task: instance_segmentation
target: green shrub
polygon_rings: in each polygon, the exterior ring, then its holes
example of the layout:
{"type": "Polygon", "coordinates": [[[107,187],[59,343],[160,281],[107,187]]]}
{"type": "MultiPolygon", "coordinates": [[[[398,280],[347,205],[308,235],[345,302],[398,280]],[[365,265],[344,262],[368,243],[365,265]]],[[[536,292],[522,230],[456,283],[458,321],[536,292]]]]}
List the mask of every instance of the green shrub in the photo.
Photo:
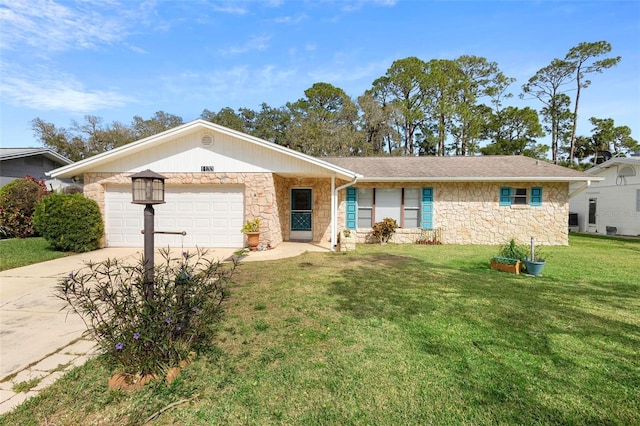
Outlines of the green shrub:
{"type": "Polygon", "coordinates": [[[504,258],[508,258],[523,261],[528,254],[528,250],[527,246],[519,244],[512,238],[510,241],[501,246],[498,252],[497,256],[504,258]]]}
{"type": "Polygon", "coordinates": [[[383,220],[374,224],[372,229],[372,233],[375,238],[381,243],[386,243],[392,236],[395,232],[395,230],[399,227],[395,219],[389,218],[384,218],[383,220]]]}
{"type": "Polygon", "coordinates": [[[54,249],[63,251],[84,252],[98,248],[100,239],[103,235],[104,227],[100,209],[95,201],[87,198],[80,194],[53,194],[43,198],[41,202],[37,204],[34,216],[34,223],[38,232],[49,242],[54,249]]]}
{"type": "Polygon", "coordinates": [[[33,223],[33,218],[35,207],[37,203],[47,191],[44,182],[28,176],[24,178],[17,179],[0,188],[0,237],[5,238],[14,237],[23,238],[35,236],[36,232],[33,223]]]}
{"type": "Polygon", "coordinates": [[[191,352],[210,346],[222,313],[222,302],[228,298],[228,286],[237,265],[236,261],[224,264],[206,259],[206,251],[200,250],[195,255],[184,251],[180,259],[171,258],[168,248],[159,251],[165,260],[154,268],[154,284],[151,298],[146,291],[144,258],[132,266],[116,259],[90,264],[60,280],[55,289],[55,295],[66,302],[72,311],[80,315],[103,352],[124,374],[164,375],[169,368],[178,366],[181,361],[190,358],[191,352]]]}

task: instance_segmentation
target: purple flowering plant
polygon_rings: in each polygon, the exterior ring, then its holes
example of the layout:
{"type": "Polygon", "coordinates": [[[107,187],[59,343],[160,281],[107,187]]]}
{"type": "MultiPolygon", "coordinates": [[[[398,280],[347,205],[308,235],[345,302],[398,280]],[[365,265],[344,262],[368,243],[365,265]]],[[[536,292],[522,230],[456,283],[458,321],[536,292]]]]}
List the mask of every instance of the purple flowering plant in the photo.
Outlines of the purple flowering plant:
{"type": "Polygon", "coordinates": [[[98,263],[89,262],[81,269],[70,273],[58,282],[54,292],[57,297],[67,302],[68,309],[81,317],[102,351],[110,361],[115,361],[118,371],[134,374],[162,374],[164,369],[176,366],[190,355],[212,344],[215,330],[223,312],[224,302],[228,297],[228,289],[237,265],[237,260],[225,263],[207,258],[207,250],[199,249],[194,253],[183,251],[179,257],[172,256],[168,248],[159,250],[163,260],[155,265],[153,298],[148,297],[144,280],[144,259],[133,262],[122,259],[108,259],[98,263]]]}

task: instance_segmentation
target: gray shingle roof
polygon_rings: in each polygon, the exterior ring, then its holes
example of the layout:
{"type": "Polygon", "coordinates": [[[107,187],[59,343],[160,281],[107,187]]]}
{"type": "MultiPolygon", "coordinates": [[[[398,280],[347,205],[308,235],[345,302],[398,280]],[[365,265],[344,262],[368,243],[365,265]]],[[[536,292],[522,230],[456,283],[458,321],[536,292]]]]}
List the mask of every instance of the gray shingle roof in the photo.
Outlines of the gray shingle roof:
{"type": "Polygon", "coordinates": [[[517,181],[532,180],[557,181],[584,181],[593,179],[585,173],[524,156],[447,156],[443,157],[423,156],[419,157],[330,157],[321,159],[338,166],[342,167],[362,175],[361,181],[399,181],[406,180],[459,181],[498,181],[513,180],[517,181]]]}

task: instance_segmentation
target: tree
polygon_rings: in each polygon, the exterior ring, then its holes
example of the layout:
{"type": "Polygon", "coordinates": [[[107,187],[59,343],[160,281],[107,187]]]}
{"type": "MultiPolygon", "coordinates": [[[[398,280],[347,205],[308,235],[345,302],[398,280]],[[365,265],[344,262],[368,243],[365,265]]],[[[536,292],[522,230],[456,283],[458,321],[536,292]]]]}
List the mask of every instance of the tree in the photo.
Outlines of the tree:
{"type": "Polygon", "coordinates": [[[530,94],[542,102],[545,106],[543,109],[543,115],[550,126],[552,158],[553,162],[557,164],[558,160],[558,155],[560,135],[561,129],[558,127],[567,119],[568,105],[567,100],[569,96],[563,95],[562,87],[569,83],[570,76],[573,74],[575,67],[573,63],[557,59],[554,59],[551,64],[541,69],[522,86],[523,92],[522,98],[526,94],[530,94]]]}
{"type": "Polygon", "coordinates": [[[146,120],[139,116],[134,116],[133,121],[131,126],[134,132],[135,136],[134,140],[146,138],[178,126],[183,124],[183,119],[179,116],[167,113],[163,111],[157,111],[152,118],[146,120]]]}
{"type": "Polygon", "coordinates": [[[217,114],[206,109],[201,113],[201,118],[222,126],[245,133],[249,133],[247,123],[243,117],[235,112],[231,107],[223,107],[217,114]]]}
{"type": "Polygon", "coordinates": [[[536,158],[543,158],[549,148],[548,146],[542,145],[536,143],[536,138],[543,137],[544,133],[540,124],[537,112],[528,107],[522,109],[514,107],[507,107],[493,116],[489,128],[489,132],[493,142],[480,150],[484,155],[524,155],[536,158]]]}
{"type": "Polygon", "coordinates": [[[409,57],[404,59],[395,60],[384,76],[375,80],[370,93],[383,109],[390,105],[398,114],[393,124],[397,129],[402,138],[403,155],[415,155],[415,142],[414,138],[417,130],[425,124],[425,109],[426,97],[425,76],[427,72],[427,64],[416,57],[409,57]]]}
{"type": "Polygon", "coordinates": [[[63,128],[58,128],[53,124],[36,117],[32,122],[32,127],[35,136],[45,146],[73,161],[78,161],[129,143],[135,140],[135,133],[128,127],[115,121],[110,125],[104,125],[101,118],[95,116],[87,115],[83,124],[72,120],[72,126],[70,131],[63,128]]]}
{"type": "Polygon", "coordinates": [[[310,155],[319,156],[341,156],[357,154],[362,144],[360,140],[356,125],[358,118],[357,107],[346,94],[343,90],[327,83],[316,83],[304,92],[306,97],[286,105],[292,115],[292,123],[287,133],[288,146],[310,155]]]}
{"type": "Polygon", "coordinates": [[[360,120],[360,127],[362,131],[366,148],[362,154],[366,155],[369,153],[376,155],[380,155],[386,152],[391,153],[395,151],[399,143],[401,138],[394,127],[390,124],[394,121],[392,117],[394,108],[389,105],[382,105],[377,102],[371,91],[366,91],[363,95],[358,98],[358,105],[362,114],[360,120]]]}
{"type": "Polygon", "coordinates": [[[631,137],[631,129],[626,126],[614,126],[614,119],[598,119],[591,116],[590,121],[594,127],[592,130],[592,138],[594,151],[608,150],[614,155],[628,154],[640,148],[639,142],[631,137]]]}
{"type": "Polygon", "coordinates": [[[252,129],[250,134],[259,138],[273,142],[279,145],[286,145],[286,134],[291,125],[291,114],[285,107],[273,108],[265,103],[261,103],[260,110],[255,115],[252,125],[252,129]]]}
{"type": "Polygon", "coordinates": [[[453,98],[454,104],[454,119],[451,131],[456,148],[456,155],[468,155],[475,151],[478,139],[486,124],[487,111],[485,106],[478,102],[484,97],[491,97],[497,108],[500,104],[500,96],[509,97],[511,94],[505,94],[506,85],[513,81],[502,74],[499,70],[497,63],[489,61],[485,58],[474,56],[464,55],[454,61],[458,66],[456,75],[458,79],[451,81],[458,95],[453,98]]]}
{"type": "Polygon", "coordinates": [[[569,63],[575,74],[576,88],[576,92],[574,104],[573,121],[570,143],[569,162],[573,165],[579,102],[582,88],[587,88],[591,84],[591,80],[584,80],[586,74],[597,72],[600,73],[605,69],[615,66],[620,62],[621,58],[620,56],[591,61],[597,57],[607,54],[611,51],[611,45],[605,41],[600,41],[591,43],[585,42],[581,43],[571,49],[565,57],[565,61],[569,63]]]}

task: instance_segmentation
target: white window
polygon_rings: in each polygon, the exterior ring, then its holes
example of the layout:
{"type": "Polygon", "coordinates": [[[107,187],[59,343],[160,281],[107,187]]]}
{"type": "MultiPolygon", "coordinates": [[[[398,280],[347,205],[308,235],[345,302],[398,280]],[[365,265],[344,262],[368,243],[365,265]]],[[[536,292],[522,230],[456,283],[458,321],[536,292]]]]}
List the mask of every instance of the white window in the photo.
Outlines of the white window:
{"type": "Polygon", "coordinates": [[[357,228],[372,228],[373,224],[373,188],[358,188],[357,198],[358,202],[357,223],[357,228]]]}
{"type": "Polygon", "coordinates": [[[375,217],[376,223],[386,218],[394,218],[399,225],[401,221],[402,191],[403,190],[396,188],[376,188],[375,195],[375,217]]]}
{"type": "Polygon", "coordinates": [[[408,188],[404,190],[404,228],[420,228],[420,223],[421,189],[415,188],[408,188]]]}

